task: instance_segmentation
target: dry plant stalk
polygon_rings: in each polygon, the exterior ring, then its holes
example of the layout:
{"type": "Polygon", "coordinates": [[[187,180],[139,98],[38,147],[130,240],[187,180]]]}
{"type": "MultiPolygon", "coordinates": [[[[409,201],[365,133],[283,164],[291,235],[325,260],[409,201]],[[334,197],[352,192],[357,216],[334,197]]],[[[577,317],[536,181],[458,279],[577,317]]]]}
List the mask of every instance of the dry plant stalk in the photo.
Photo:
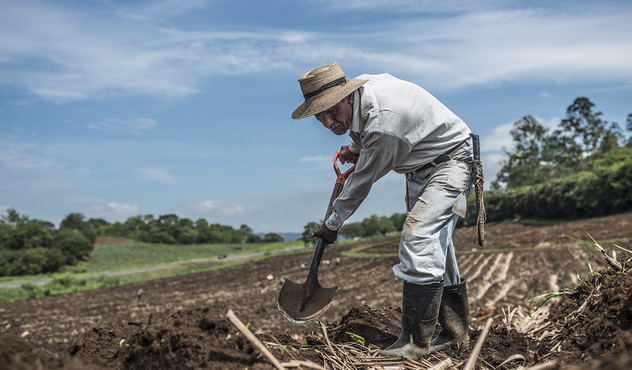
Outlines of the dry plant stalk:
{"type": "Polygon", "coordinates": [[[279,361],[267,348],[241,321],[234,313],[230,308],[226,315],[226,316],[236,328],[262,352],[272,363],[276,368],[280,370],[284,370],[286,368],[279,361]]]}
{"type": "Polygon", "coordinates": [[[484,341],[487,336],[493,320],[492,318],[488,318],[483,330],[464,368],[464,370],[473,370],[477,358],[482,348],[484,341]]]}
{"type": "Polygon", "coordinates": [[[332,343],[329,339],[326,326],[321,323],[325,345],[323,351],[318,351],[322,357],[326,369],[358,370],[363,369],[381,369],[391,367],[403,370],[430,369],[436,370],[450,368],[453,364],[453,360],[442,353],[439,353],[417,361],[413,361],[399,357],[385,357],[380,355],[380,349],[376,346],[372,344],[366,346],[356,342],[351,342],[340,344],[332,343]]]}

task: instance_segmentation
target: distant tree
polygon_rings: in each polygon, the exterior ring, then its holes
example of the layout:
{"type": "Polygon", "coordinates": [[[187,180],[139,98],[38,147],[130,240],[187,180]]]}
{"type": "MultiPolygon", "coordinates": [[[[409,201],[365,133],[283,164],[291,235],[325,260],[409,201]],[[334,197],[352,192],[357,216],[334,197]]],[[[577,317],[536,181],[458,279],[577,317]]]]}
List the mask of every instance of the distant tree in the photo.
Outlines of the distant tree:
{"type": "Polygon", "coordinates": [[[592,159],[596,159],[617,148],[619,148],[619,141],[621,141],[623,137],[622,131],[619,126],[616,122],[611,122],[603,135],[598,147],[593,155],[592,159]]]}
{"type": "Polygon", "coordinates": [[[12,208],[8,208],[6,211],[6,215],[3,215],[2,218],[3,223],[5,223],[15,228],[21,226],[28,221],[28,217],[24,215],[20,215],[20,213],[16,210],[12,208]]]}
{"type": "Polygon", "coordinates": [[[118,235],[120,236],[132,239],[138,241],[145,241],[146,237],[146,231],[148,231],[152,225],[147,225],[141,215],[130,217],[123,223],[123,235],[118,235]]]}
{"type": "Polygon", "coordinates": [[[177,242],[180,244],[194,244],[197,242],[198,234],[197,229],[196,231],[193,227],[187,226],[182,226],[184,227],[179,227],[178,237],[177,242]]]}
{"type": "Polygon", "coordinates": [[[66,258],[66,264],[74,264],[76,261],[88,256],[95,246],[85,237],[83,233],[78,230],[68,229],[60,229],[57,234],[53,243],[53,246],[61,251],[66,258]]]}
{"type": "Polygon", "coordinates": [[[584,156],[581,145],[577,143],[574,137],[564,134],[562,130],[556,128],[551,135],[546,137],[542,155],[542,161],[548,164],[557,171],[555,171],[557,176],[566,176],[571,172],[575,172],[579,167],[584,156]]]}
{"type": "Polygon", "coordinates": [[[160,230],[156,228],[156,231],[150,233],[147,241],[148,243],[159,244],[176,244],[176,240],[170,235],[166,232],[160,230]]]}
{"type": "Polygon", "coordinates": [[[502,166],[494,183],[494,188],[500,188],[504,187],[511,188],[532,184],[540,182],[545,175],[543,172],[542,158],[546,137],[547,130],[533,116],[525,116],[514,123],[513,128],[510,132],[514,143],[514,148],[510,150],[505,150],[505,154],[508,158],[502,162],[502,166]]]}
{"type": "Polygon", "coordinates": [[[99,228],[99,235],[105,236],[128,237],[128,232],[126,227],[120,222],[118,221],[99,228]]]}
{"type": "Polygon", "coordinates": [[[619,146],[622,134],[618,124],[605,121],[601,118],[602,114],[594,109],[594,105],[587,97],[579,97],[566,109],[566,116],[551,134],[533,116],[526,116],[515,122],[511,131],[514,147],[509,150],[505,150],[506,159],[492,184],[492,190],[503,190],[544,183],[553,178],[560,178],[575,173],[590,166],[590,162],[619,146]]]}
{"type": "Polygon", "coordinates": [[[279,234],[271,232],[264,235],[263,242],[267,243],[278,242],[282,242],[285,240],[279,234]]]}
{"type": "Polygon", "coordinates": [[[55,229],[55,225],[51,222],[42,220],[34,219],[32,219],[27,222],[31,224],[36,224],[43,229],[46,230],[50,231],[55,229]]]}
{"type": "Polygon", "coordinates": [[[242,224],[239,229],[243,232],[244,236],[244,242],[247,243],[255,243],[260,242],[261,238],[254,234],[253,230],[247,225],[246,224],[242,224]]]}
{"type": "Polygon", "coordinates": [[[80,230],[85,227],[87,223],[83,214],[79,213],[70,213],[62,220],[60,224],[60,228],[63,228],[80,230]]]}
{"type": "Polygon", "coordinates": [[[262,238],[259,235],[252,233],[246,236],[245,243],[251,244],[252,243],[260,243],[262,242],[262,238]]]}
{"type": "Polygon", "coordinates": [[[51,246],[53,239],[51,232],[42,228],[39,224],[33,223],[27,223],[10,231],[3,243],[4,247],[8,249],[15,250],[28,249],[40,247],[47,247],[51,246]]]}
{"type": "Polygon", "coordinates": [[[34,274],[56,272],[65,264],[65,257],[59,249],[55,248],[34,248],[21,251],[16,255],[14,256],[13,267],[10,275],[30,275],[34,274]]]}
{"type": "Polygon", "coordinates": [[[626,145],[628,147],[632,147],[632,113],[629,113],[626,120],[626,128],[629,133],[630,137],[629,135],[628,141],[626,145]]]}
{"type": "Polygon", "coordinates": [[[181,227],[195,228],[195,225],[193,221],[187,218],[180,218],[178,221],[178,226],[181,227]]]}
{"type": "Polygon", "coordinates": [[[352,223],[345,224],[340,228],[339,233],[342,236],[349,239],[350,239],[363,236],[363,227],[361,222],[356,222],[352,223]]]}
{"type": "Polygon", "coordinates": [[[579,97],[567,108],[566,117],[560,123],[561,130],[558,132],[564,136],[569,137],[578,142],[584,157],[594,154],[597,150],[608,131],[607,126],[607,122],[601,119],[602,112],[594,112],[594,104],[587,97],[579,97]]]}
{"type": "Polygon", "coordinates": [[[406,213],[395,213],[389,217],[394,226],[396,231],[402,231],[407,215],[406,213]]]}
{"type": "Polygon", "coordinates": [[[101,227],[109,225],[109,222],[101,218],[90,218],[87,222],[90,226],[98,230],[101,227]]]}
{"type": "Polygon", "coordinates": [[[64,218],[60,224],[60,229],[67,229],[78,230],[83,233],[86,238],[93,244],[97,234],[97,230],[92,227],[85,219],[84,215],[80,213],[70,213],[64,218]]]}
{"type": "Polygon", "coordinates": [[[310,235],[320,227],[322,223],[310,222],[309,222],[304,226],[304,230],[302,234],[302,238],[301,238],[304,243],[311,243],[313,242],[317,239],[315,238],[310,235]]]}
{"type": "Polygon", "coordinates": [[[208,244],[212,242],[212,237],[207,219],[199,218],[195,223],[195,229],[197,232],[197,244],[208,244]]]}
{"type": "Polygon", "coordinates": [[[371,236],[378,234],[384,235],[391,231],[395,231],[395,228],[390,218],[383,216],[372,215],[368,218],[365,218],[362,222],[362,236],[366,237],[371,236]]]}

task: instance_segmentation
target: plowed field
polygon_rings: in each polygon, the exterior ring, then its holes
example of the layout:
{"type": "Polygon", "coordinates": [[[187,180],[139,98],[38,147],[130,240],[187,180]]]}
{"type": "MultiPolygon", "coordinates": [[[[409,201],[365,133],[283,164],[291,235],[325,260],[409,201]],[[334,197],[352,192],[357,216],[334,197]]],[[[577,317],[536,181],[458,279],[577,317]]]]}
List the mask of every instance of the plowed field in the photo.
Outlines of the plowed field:
{"type": "MultiPolygon", "coordinates": [[[[235,267],[140,283],[115,286],[103,289],[0,304],[0,367],[18,368],[216,368],[221,369],[274,368],[270,361],[226,320],[224,315],[230,309],[264,341],[280,361],[303,360],[330,367],[339,367],[328,351],[347,342],[354,343],[347,331],[365,337],[365,346],[351,345],[340,357],[352,358],[352,348],[371,356],[398,336],[402,283],[394,277],[391,268],[397,261],[398,238],[330,247],[323,257],[332,263],[320,267],[319,278],[322,286],[339,286],[334,302],[319,322],[297,324],[289,322],[277,311],[276,300],[283,278],[302,283],[308,273],[300,266],[311,261],[311,251],[277,256],[235,267]],[[140,302],[135,295],[140,287],[144,292],[140,302]],[[324,323],[329,335],[325,339],[320,322],[324,323]]],[[[632,250],[632,213],[554,225],[541,226],[512,223],[486,225],[486,248],[475,248],[475,231],[471,228],[458,228],[454,238],[461,273],[467,280],[471,309],[472,347],[488,317],[494,320],[477,362],[477,368],[512,368],[557,360],[553,368],[602,366],[630,368],[632,342],[632,305],[630,295],[630,273],[593,275],[589,270],[598,271],[608,267],[603,257],[570,239],[565,234],[590,242],[590,235],[609,251],[613,251],[612,243],[632,250]],[[526,300],[544,293],[559,292],[565,289],[575,292],[535,312],[526,300]],[[592,311],[596,320],[616,322],[615,327],[599,326],[595,335],[579,325],[586,322],[592,311]],[[597,304],[588,312],[595,299],[612,299],[606,304],[597,304]],[[608,314],[599,310],[621,306],[608,314]]],[[[428,364],[395,363],[402,368],[426,367],[446,360],[461,368],[472,348],[433,357],[428,364]]],[[[378,364],[350,364],[358,368],[380,368],[378,364]]],[[[618,250],[619,259],[630,257],[618,250]]]]}

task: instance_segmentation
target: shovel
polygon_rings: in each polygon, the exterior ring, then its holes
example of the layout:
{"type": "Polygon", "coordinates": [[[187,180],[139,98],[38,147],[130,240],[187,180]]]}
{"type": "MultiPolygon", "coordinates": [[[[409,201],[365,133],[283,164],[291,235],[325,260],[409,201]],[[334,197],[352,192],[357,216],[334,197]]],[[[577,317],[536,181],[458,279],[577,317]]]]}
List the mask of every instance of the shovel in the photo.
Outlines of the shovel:
{"type": "MultiPolygon", "coordinates": [[[[290,321],[298,323],[302,323],[315,318],[323,314],[329,307],[332,302],[337,287],[327,288],[322,287],[318,280],[318,270],[327,242],[324,238],[319,237],[314,251],[309,272],[305,283],[299,284],[289,280],[285,280],[277,299],[277,305],[282,314],[290,321]]],[[[355,169],[356,163],[343,174],[337,164],[341,152],[337,151],[334,158],[334,169],[337,177],[327,211],[325,218],[326,221],[333,211],[333,202],[338,196],[342,190],[344,183],[348,177],[355,169]]]]}

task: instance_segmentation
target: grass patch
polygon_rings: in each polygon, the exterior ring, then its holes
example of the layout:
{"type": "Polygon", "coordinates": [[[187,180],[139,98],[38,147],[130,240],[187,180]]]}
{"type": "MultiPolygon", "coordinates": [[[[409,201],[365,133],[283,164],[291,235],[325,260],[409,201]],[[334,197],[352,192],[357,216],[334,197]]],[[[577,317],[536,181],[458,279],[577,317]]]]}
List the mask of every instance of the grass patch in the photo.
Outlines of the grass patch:
{"type": "Polygon", "coordinates": [[[65,272],[72,273],[84,273],[88,274],[147,267],[176,262],[183,262],[201,259],[216,259],[221,254],[228,256],[234,256],[278,250],[288,247],[290,248],[302,246],[302,242],[295,242],[279,243],[227,244],[177,245],[154,244],[144,243],[105,243],[96,247],[90,256],[90,262],[82,262],[74,266],[67,268],[65,272]]]}
{"type": "Polygon", "coordinates": [[[0,288],[0,303],[25,299],[40,298],[50,295],[58,294],[73,293],[79,291],[97,289],[113,285],[117,285],[121,283],[120,277],[104,276],[100,276],[95,278],[87,279],[75,278],[71,276],[66,276],[61,278],[56,278],[47,284],[41,285],[28,283],[16,288],[0,288]]]}
{"type": "Polygon", "coordinates": [[[228,267],[263,259],[281,253],[311,252],[312,248],[303,248],[303,243],[299,241],[278,243],[186,245],[166,245],[139,243],[126,241],[106,243],[97,246],[90,257],[90,261],[84,261],[65,269],[62,273],[2,278],[1,283],[27,282],[18,287],[0,288],[0,303],[31,298],[40,298],[48,295],[70,293],[86,290],[97,289],[114,285],[132,283],[199,272],[228,267]],[[219,254],[225,254],[229,259],[218,259],[219,254]],[[53,279],[45,284],[40,284],[39,281],[53,279]],[[135,269],[143,271],[122,274],[135,269]],[[117,276],[108,276],[116,272],[122,272],[117,276]]]}

